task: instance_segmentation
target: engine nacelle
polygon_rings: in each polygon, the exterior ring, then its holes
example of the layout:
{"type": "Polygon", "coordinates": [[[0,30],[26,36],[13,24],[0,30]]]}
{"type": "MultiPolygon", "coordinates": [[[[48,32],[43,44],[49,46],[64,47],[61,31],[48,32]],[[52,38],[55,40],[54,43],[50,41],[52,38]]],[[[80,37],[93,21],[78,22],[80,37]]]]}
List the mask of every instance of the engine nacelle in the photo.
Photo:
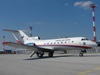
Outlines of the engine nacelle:
{"type": "Polygon", "coordinates": [[[40,37],[38,36],[34,37],[30,37],[29,40],[40,40],[40,37]]]}
{"type": "Polygon", "coordinates": [[[25,45],[30,46],[36,46],[35,43],[28,43],[25,45]]]}

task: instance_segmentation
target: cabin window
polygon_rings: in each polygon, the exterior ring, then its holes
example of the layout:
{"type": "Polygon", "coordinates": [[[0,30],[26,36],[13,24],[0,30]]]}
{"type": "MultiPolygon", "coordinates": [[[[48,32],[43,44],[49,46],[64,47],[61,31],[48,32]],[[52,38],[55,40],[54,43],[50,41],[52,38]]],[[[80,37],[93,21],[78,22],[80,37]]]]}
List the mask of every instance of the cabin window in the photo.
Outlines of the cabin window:
{"type": "Polygon", "coordinates": [[[54,44],[56,44],[55,41],[54,44]]]}
{"type": "Polygon", "coordinates": [[[58,42],[57,42],[58,44],[60,43],[58,42]]]}
{"type": "Polygon", "coordinates": [[[63,43],[62,41],[61,43],[63,43]]]}

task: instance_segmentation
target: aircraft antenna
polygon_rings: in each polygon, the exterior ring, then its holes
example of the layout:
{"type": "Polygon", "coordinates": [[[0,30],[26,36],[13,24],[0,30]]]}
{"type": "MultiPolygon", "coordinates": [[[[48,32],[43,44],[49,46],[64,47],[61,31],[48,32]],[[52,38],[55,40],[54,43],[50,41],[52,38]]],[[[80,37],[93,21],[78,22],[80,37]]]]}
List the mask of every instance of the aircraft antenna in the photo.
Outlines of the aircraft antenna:
{"type": "Polygon", "coordinates": [[[32,26],[29,26],[30,30],[30,37],[32,37],[32,26]]]}

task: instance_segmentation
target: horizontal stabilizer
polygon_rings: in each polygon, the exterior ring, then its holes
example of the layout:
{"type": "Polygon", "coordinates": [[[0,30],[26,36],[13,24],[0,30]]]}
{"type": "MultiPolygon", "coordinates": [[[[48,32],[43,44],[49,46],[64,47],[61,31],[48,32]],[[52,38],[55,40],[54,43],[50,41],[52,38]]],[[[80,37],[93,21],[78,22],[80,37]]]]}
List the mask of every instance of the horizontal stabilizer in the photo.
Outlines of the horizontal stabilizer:
{"type": "Polygon", "coordinates": [[[3,31],[14,32],[19,32],[17,30],[13,30],[7,29],[3,29],[3,31]]]}

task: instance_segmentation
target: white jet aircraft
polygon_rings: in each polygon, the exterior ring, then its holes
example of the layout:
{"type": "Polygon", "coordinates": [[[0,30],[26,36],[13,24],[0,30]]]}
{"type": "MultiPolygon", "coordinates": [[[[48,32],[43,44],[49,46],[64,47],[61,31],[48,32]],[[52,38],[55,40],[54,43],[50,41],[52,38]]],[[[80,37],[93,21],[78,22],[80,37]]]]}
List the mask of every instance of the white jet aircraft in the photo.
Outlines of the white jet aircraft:
{"type": "Polygon", "coordinates": [[[36,53],[39,58],[42,58],[44,54],[44,52],[48,52],[48,56],[51,57],[53,57],[54,51],[56,51],[63,50],[61,51],[68,50],[80,50],[79,56],[83,56],[83,53],[87,50],[85,49],[89,49],[97,46],[97,45],[96,43],[92,41],[87,39],[88,38],[82,37],[77,37],[63,38],[54,39],[42,40],[38,37],[29,37],[21,30],[14,30],[4,29],[4,31],[13,32],[13,34],[17,42],[18,43],[10,42],[3,42],[3,44],[14,47],[28,49],[28,50],[32,50],[32,54],[31,52],[30,57],[31,57],[36,53]]]}

